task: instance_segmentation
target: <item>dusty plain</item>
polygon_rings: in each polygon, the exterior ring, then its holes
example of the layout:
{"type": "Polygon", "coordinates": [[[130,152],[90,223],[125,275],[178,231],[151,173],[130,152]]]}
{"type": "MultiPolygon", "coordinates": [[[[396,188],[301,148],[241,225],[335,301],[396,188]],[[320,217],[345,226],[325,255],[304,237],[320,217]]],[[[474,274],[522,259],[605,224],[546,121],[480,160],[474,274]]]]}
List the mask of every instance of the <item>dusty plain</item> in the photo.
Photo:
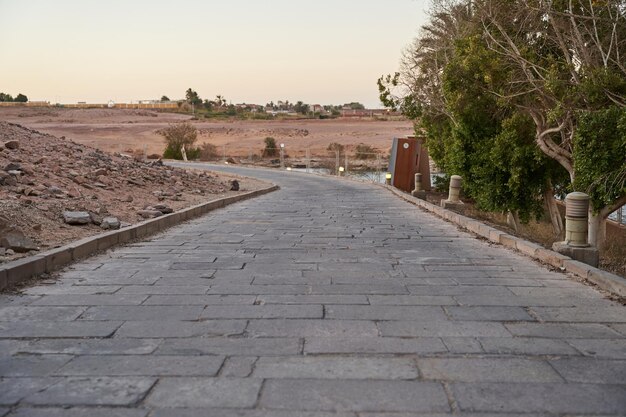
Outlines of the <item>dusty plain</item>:
{"type": "Polygon", "coordinates": [[[359,143],[367,144],[384,153],[389,151],[393,138],[413,134],[412,122],[401,120],[337,119],[319,120],[315,119],[287,120],[215,120],[207,119],[191,120],[193,115],[145,110],[109,109],[21,108],[0,108],[0,120],[19,124],[59,137],[64,136],[73,141],[109,152],[145,152],[149,154],[161,154],[164,148],[163,138],[158,132],[169,124],[189,120],[199,129],[198,145],[207,142],[217,146],[220,153],[225,152],[227,156],[245,156],[261,153],[264,138],[270,136],[275,138],[278,143],[284,143],[286,151],[292,157],[304,156],[308,147],[312,155],[324,155],[329,144],[337,141],[350,151],[359,143]]]}

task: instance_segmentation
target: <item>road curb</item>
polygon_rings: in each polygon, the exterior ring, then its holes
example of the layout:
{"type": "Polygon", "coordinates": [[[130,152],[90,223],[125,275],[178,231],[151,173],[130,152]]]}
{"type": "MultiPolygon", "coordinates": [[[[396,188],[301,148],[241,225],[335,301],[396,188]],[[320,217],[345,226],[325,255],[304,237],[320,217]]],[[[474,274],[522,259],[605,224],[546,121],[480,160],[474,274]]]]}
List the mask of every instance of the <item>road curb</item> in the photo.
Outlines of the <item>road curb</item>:
{"type": "Polygon", "coordinates": [[[566,256],[545,248],[537,244],[506,233],[473,219],[440,207],[429,202],[412,196],[385,184],[379,185],[406,201],[433,213],[438,216],[458,225],[479,236],[483,237],[491,242],[513,249],[525,255],[564,271],[568,272],[593,283],[601,289],[621,297],[626,297],[626,279],[611,273],[574,260],[566,256]]]}
{"type": "Polygon", "coordinates": [[[139,223],[117,230],[103,233],[85,238],[60,247],[0,265],[0,290],[6,289],[28,280],[34,276],[52,272],[68,264],[88,257],[96,253],[137,239],[141,239],[186,221],[203,215],[213,210],[227,206],[234,203],[262,195],[278,190],[280,186],[275,185],[266,188],[237,195],[209,201],[169,214],[139,223]]]}

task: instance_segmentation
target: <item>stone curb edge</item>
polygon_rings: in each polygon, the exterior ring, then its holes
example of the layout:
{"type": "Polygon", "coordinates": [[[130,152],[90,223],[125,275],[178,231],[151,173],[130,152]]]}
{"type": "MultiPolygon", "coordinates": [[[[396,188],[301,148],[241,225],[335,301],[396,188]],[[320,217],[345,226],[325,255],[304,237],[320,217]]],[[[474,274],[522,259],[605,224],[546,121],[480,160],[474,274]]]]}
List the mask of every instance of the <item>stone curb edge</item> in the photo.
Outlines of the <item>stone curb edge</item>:
{"type": "Polygon", "coordinates": [[[403,199],[433,213],[438,216],[462,227],[477,235],[485,238],[491,242],[516,250],[530,257],[564,271],[572,273],[595,284],[600,288],[611,293],[626,298],[626,279],[575,260],[551,250],[543,248],[542,246],[511,235],[473,219],[443,208],[421,199],[414,197],[388,185],[379,184],[384,188],[403,199]]]}
{"type": "Polygon", "coordinates": [[[186,221],[203,215],[209,212],[228,205],[275,191],[281,187],[275,185],[266,188],[237,195],[209,201],[192,206],[183,210],[145,221],[117,230],[103,233],[85,238],[51,250],[0,265],[0,291],[9,288],[40,274],[52,272],[68,264],[88,257],[96,253],[112,247],[146,237],[186,221]]]}

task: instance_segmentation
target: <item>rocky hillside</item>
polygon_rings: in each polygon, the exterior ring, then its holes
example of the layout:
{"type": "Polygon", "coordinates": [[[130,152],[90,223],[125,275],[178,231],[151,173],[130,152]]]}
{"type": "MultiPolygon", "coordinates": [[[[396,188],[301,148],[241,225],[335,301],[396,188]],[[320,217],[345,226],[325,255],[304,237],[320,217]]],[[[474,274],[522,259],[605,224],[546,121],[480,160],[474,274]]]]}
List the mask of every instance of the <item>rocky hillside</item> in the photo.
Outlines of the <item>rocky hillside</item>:
{"type": "Polygon", "coordinates": [[[219,178],[211,173],[187,171],[165,166],[160,162],[143,162],[118,154],[108,154],[96,149],[32,130],[16,124],[0,122],[0,261],[9,260],[35,249],[46,249],[99,232],[108,227],[119,227],[110,218],[117,218],[122,226],[211,199],[232,189],[230,178],[219,178]],[[87,220],[80,221],[81,225],[71,225],[74,213],[88,213],[87,220]]]}

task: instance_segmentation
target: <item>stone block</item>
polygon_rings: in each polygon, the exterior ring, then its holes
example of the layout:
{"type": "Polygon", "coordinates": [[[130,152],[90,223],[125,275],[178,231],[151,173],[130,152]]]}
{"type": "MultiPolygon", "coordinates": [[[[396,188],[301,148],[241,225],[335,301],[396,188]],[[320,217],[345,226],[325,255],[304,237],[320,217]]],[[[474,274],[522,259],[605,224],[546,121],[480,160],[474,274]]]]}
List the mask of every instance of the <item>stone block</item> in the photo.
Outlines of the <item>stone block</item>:
{"type": "Polygon", "coordinates": [[[516,249],[517,247],[517,242],[519,239],[513,236],[507,234],[503,234],[501,235],[500,236],[500,244],[504,246],[512,249],[516,249]]]}
{"type": "Polygon", "coordinates": [[[626,279],[620,276],[595,268],[591,268],[588,272],[587,279],[597,285],[601,288],[608,291],[618,295],[622,297],[626,297],[626,279]]]}
{"type": "Polygon", "coordinates": [[[552,250],[547,249],[543,248],[538,248],[535,253],[535,257],[542,262],[544,262],[550,265],[558,268],[562,267],[564,261],[570,259],[569,257],[561,254],[552,250]]]}
{"type": "MultiPolygon", "coordinates": [[[[594,267],[597,267],[599,263],[599,252],[597,248],[593,247],[573,247],[564,242],[555,242],[552,248],[553,250],[574,260],[594,267]]],[[[572,268],[582,271],[574,265],[571,265],[572,268]]],[[[567,268],[565,265],[568,261],[564,261],[563,265],[567,268]]],[[[586,278],[587,274],[583,275],[579,275],[586,278]]],[[[575,270],[571,271],[577,274],[579,273],[573,271],[575,270]]]]}
{"type": "Polygon", "coordinates": [[[425,200],[427,195],[426,191],[421,190],[419,191],[413,190],[411,193],[412,196],[417,198],[420,199],[425,200]]]}
{"type": "Polygon", "coordinates": [[[349,338],[331,337],[313,337],[305,339],[304,352],[307,354],[411,354],[434,353],[446,353],[448,350],[442,342],[440,338],[405,338],[383,337],[353,337],[349,338]]]}
{"type": "Polygon", "coordinates": [[[516,249],[521,252],[529,256],[534,257],[536,253],[539,249],[543,249],[544,248],[540,245],[520,239],[519,239],[516,244],[516,249]]]}
{"type": "Polygon", "coordinates": [[[489,235],[488,239],[492,242],[497,243],[501,243],[501,239],[503,235],[506,235],[506,233],[496,229],[491,229],[489,235]]]}
{"type": "Polygon", "coordinates": [[[71,247],[72,257],[74,261],[80,260],[86,258],[98,251],[98,245],[97,238],[93,237],[88,237],[71,243],[67,246],[71,247]]]}
{"type": "Polygon", "coordinates": [[[4,265],[6,272],[6,281],[8,286],[10,287],[30,279],[45,272],[46,272],[46,258],[40,255],[36,255],[30,257],[19,259],[8,263],[4,265]]]}
{"type": "Polygon", "coordinates": [[[7,271],[5,267],[0,267],[0,291],[4,290],[5,289],[9,286],[8,282],[7,271]]]}
{"type": "Polygon", "coordinates": [[[460,202],[454,202],[446,200],[442,200],[440,201],[440,205],[441,209],[464,212],[464,206],[463,202],[459,201],[460,202]]]}
{"type": "Polygon", "coordinates": [[[96,236],[97,240],[98,247],[98,251],[102,251],[111,248],[119,243],[119,232],[117,230],[109,232],[103,233],[96,236]]]}
{"type": "Polygon", "coordinates": [[[152,391],[146,400],[147,404],[153,407],[168,408],[206,408],[210,407],[239,408],[251,408],[256,404],[259,392],[262,384],[262,380],[247,378],[162,378],[159,383],[152,391]]]}

